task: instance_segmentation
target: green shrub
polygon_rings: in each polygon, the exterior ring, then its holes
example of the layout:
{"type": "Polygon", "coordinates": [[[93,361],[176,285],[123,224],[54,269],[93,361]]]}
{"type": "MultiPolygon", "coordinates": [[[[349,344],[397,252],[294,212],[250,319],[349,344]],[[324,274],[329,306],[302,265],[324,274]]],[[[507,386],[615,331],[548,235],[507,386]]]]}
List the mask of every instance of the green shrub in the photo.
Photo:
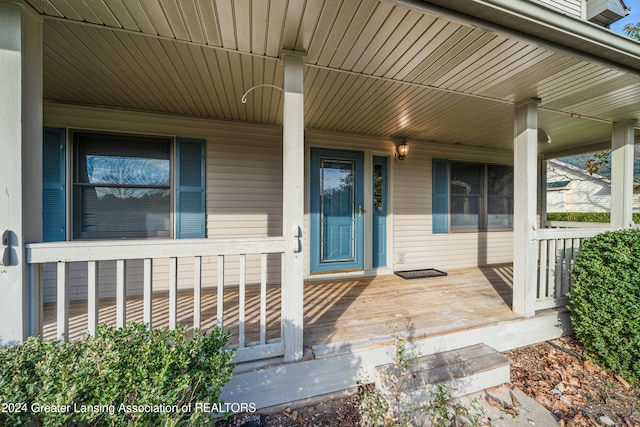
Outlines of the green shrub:
{"type": "MultiPolygon", "coordinates": [[[[547,215],[547,221],[559,221],[582,222],[595,222],[610,223],[610,212],[549,212],[547,215]]],[[[634,223],[640,224],[640,213],[633,213],[632,216],[634,223]]]]}
{"type": "Polygon", "coordinates": [[[570,297],[570,311],[574,330],[578,338],[595,358],[634,384],[640,383],[640,229],[604,233],[584,241],[580,249],[572,274],[575,281],[570,297]]]}
{"type": "Polygon", "coordinates": [[[0,424],[18,426],[31,422],[43,426],[72,425],[191,425],[214,424],[211,414],[195,407],[197,403],[219,404],[220,391],[231,379],[233,353],[224,349],[230,335],[215,328],[211,333],[197,331],[193,339],[185,339],[185,330],[147,330],[146,325],[132,323],[126,328],[114,329],[104,325],[98,328],[95,338],[88,336],[78,340],[63,343],[43,341],[32,337],[23,344],[0,350],[0,404],[10,404],[0,416],[0,424]],[[53,408],[64,412],[45,412],[47,408],[53,408]]]}

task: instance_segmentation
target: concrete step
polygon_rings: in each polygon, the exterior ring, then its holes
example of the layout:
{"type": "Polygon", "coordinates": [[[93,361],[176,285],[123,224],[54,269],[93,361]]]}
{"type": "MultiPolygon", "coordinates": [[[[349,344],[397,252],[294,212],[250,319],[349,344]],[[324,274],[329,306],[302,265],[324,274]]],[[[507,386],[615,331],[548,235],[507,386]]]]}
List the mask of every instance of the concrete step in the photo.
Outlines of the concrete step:
{"type": "Polygon", "coordinates": [[[406,370],[401,370],[394,364],[381,365],[376,367],[376,384],[385,395],[390,396],[399,395],[402,402],[421,405],[429,401],[432,392],[437,384],[446,384],[454,397],[462,396],[511,381],[509,368],[511,361],[503,355],[490,347],[482,343],[453,350],[420,357],[414,360],[406,370]]]}

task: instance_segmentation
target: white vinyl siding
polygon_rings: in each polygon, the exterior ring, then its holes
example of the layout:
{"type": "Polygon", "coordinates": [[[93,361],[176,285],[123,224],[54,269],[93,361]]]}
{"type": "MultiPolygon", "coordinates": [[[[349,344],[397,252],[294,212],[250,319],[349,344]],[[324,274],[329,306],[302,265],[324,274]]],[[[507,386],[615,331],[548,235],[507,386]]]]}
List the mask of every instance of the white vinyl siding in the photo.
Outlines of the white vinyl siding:
{"type": "MultiPolygon", "coordinates": [[[[217,238],[280,236],[282,231],[282,132],[280,127],[139,113],[51,104],[45,104],[45,125],[50,126],[137,133],[153,135],[179,135],[206,140],[207,238],[217,238]]],[[[389,155],[388,235],[392,245],[388,252],[388,271],[433,267],[446,269],[513,261],[513,232],[507,231],[437,235],[432,234],[431,213],[432,193],[432,158],[440,158],[455,161],[512,165],[513,153],[479,147],[409,141],[410,153],[404,161],[395,163],[392,157],[398,142],[384,138],[342,134],[334,132],[307,130],[305,134],[305,146],[365,151],[365,167],[370,169],[373,155],[389,155]],[[405,262],[397,262],[401,253],[405,262]]],[[[78,264],[70,264],[70,299],[86,299],[86,266],[78,264]]],[[[115,275],[108,262],[100,265],[101,297],[115,296],[115,275]]],[[[128,263],[129,274],[127,288],[131,294],[142,294],[142,261],[128,263]]],[[[154,292],[168,289],[168,259],[154,260],[154,292]]],[[[217,259],[202,258],[203,287],[215,286],[217,278],[217,259]]],[[[192,259],[180,259],[178,265],[178,285],[184,288],[192,287],[192,259]]],[[[228,257],[225,262],[225,273],[230,286],[237,285],[238,257],[228,257]]],[[[257,283],[260,275],[257,255],[247,258],[247,285],[257,283]]],[[[49,266],[51,273],[45,274],[44,301],[51,301],[55,295],[55,266],[49,266]]],[[[280,256],[269,256],[269,282],[278,283],[280,279],[280,256]]],[[[309,200],[307,191],[305,202],[304,247],[307,260],[309,244],[309,200]]],[[[365,175],[365,193],[371,191],[369,176],[365,175]]]]}
{"type": "Polygon", "coordinates": [[[579,18],[583,18],[583,5],[585,0],[535,0],[535,2],[539,3],[556,10],[579,18]]]}
{"type": "Polygon", "coordinates": [[[448,269],[481,265],[512,262],[513,258],[513,231],[508,231],[432,234],[432,219],[431,215],[432,197],[432,158],[447,159],[452,161],[471,162],[513,165],[513,153],[476,147],[429,143],[420,144],[409,141],[411,152],[403,162],[396,165],[394,185],[392,190],[395,215],[394,220],[394,270],[410,270],[431,267],[441,269],[448,269]],[[400,257],[404,257],[404,262],[399,262],[400,257]]]}
{"type": "MultiPolygon", "coordinates": [[[[148,135],[181,136],[204,139],[206,143],[207,237],[216,238],[281,236],[282,232],[282,138],[281,127],[188,118],[85,107],[45,104],[45,125],[50,126],[106,131],[148,135]]],[[[85,299],[87,294],[86,281],[86,265],[82,263],[71,263],[69,269],[69,294],[71,300],[85,299]]],[[[100,298],[115,297],[115,273],[114,262],[100,264],[100,298]]],[[[131,295],[142,295],[142,260],[129,262],[127,269],[127,292],[131,295]]],[[[158,259],[153,262],[154,291],[168,291],[169,259],[158,259]]],[[[203,257],[202,262],[202,288],[217,286],[217,258],[203,257]]],[[[178,288],[191,288],[193,282],[192,259],[178,259],[178,288]]],[[[46,302],[55,299],[55,265],[45,266],[43,298],[46,302]]],[[[230,256],[225,259],[225,283],[231,286],[238,285],[239,256],[230,256]]],[[[259,255],[248,255],[247,260],[247,285],[258,284],[260,279],[259,255]]],[[[268,283],[280,283],[280,256],[268,255],[268,283]]]]}

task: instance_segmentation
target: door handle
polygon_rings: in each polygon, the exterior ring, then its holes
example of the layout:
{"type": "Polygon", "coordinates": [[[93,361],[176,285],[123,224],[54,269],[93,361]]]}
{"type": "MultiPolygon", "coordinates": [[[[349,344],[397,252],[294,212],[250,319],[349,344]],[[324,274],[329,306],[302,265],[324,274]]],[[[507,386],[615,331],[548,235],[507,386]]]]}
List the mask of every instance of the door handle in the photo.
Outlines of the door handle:
{"type": "Polygon", "coordinates": [[[363,213],[366,212],[362,205],[359,205],[359,217],[362,217],[363,213]]]}

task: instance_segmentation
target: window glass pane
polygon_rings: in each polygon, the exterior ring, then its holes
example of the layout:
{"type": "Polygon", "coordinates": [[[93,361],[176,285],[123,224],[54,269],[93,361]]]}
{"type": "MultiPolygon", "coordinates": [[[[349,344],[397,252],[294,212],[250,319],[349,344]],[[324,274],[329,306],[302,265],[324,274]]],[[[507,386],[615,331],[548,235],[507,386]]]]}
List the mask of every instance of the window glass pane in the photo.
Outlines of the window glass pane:
{"type": "Polygon", "coordinates": [[[354,183],[355,161],[348,161],[323,159],[320,168],[321,178],[320,182],[321,210],[321,263],[344,262],[351,262],[355,260],[355,187],[354,183]]]}
{"type": "Polygon", "coordinates": [[[487,174],[488,178],[487,182],[488,190],[487,217],[488,229],[513,229],[513,167],[505,166],[488,165],[487,170],[487,174]]]}
{"type": "Polygon", "coordinates": [[[374,167],[374,181],[373,185],[374,187],[373,191],[374,211],[375,215],[385,215],[384,196],[384,169],[383,165],[377,164],[374,167]]]}
{"type": "Polygon", "coordinates": [[[76,133],[75,137],[74,182],[74,238],[170,237],[170,219],[171,197],[170,186],[170,140],[163,138],[153,138],[116,135],[105,135],[90,133],[76,133]]]}
{"type": "Polygon", "coordinates": [[[452,231],[476,231],[483,228],[484,194],[483,186],[484,182],[484,165],[478,164],[461,163],[451,162],[451,174],[450,189],[451,197],[450,218],[452,231]]]}
{"type": "Polygon", "coordinates": [[[78,223],[79,237],[170,237],[170,219],[169,215],[170,201],[170,190],[154,190],[136,189],[117,187],[96,188],[86,187],[80,187],[75,192],[77,202],[79,198],[79,218],[75,218],[78,223]]]}

